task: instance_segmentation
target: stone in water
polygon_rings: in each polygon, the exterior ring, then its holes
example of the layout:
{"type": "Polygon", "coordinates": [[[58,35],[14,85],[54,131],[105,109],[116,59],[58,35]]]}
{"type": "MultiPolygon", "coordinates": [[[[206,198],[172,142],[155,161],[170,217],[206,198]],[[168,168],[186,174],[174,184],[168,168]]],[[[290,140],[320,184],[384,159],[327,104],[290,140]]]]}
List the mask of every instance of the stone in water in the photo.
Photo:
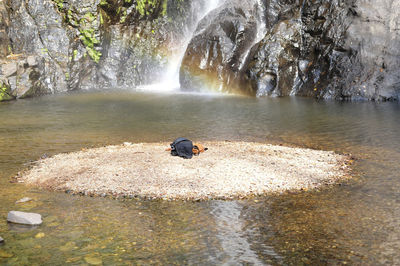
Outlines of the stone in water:
{"type": "Polygon", "coordinates": [[[17,203],[24,203],[32,200],[32,199],[28,197],[25,197],[17,201],[15,202],[17,203]]]}
{"type": "Polygon", "coordinates": [[[31,213],[29,213],[17,211],[10,211],[8,214],[7,221],[13,223],[29,225],[38,225],[42,224],[41,214],[31,213]]]}

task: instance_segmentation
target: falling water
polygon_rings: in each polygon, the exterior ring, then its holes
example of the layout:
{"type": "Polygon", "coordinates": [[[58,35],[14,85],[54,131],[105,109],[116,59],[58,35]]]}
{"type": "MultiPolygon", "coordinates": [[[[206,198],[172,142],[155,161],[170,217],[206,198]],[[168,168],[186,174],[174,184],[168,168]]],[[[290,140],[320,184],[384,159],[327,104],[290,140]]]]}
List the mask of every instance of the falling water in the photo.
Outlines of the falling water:
{"type": "Polygon", "coordinates": [[[158,93],[167,92],[171,92],[179,90],[180,86],[179,79],[179,69],[188,45],[199,22],[210,12],[218,7],[224,0],[205,0],[203,1],[194,1],[191,12],[193,14],[197,14],[193,19],[192,23],[188,23],[188,26],[186,27],[184,36],[180,43],[179,48],[174,51],[171,56],[164,75],[160,82],[139,87],[138,90],[143,91],[160,92],[158,93]]]}
{"type": "Polygon", "coordinates": [[[258,18],[256,19],[257,25],[257,33],[252,45],[248,49],[244,55],[241,61],[239,69],[242,70],[245,65],[245,61],[246,62],[251,50],[252,46],[261,41],[265,36],[267,29],[265,21],[265,16],[266,10],[265,4],[260,0],[255,0],[255,7],[254,9],[256,13],[255,16],[258,18]]]}

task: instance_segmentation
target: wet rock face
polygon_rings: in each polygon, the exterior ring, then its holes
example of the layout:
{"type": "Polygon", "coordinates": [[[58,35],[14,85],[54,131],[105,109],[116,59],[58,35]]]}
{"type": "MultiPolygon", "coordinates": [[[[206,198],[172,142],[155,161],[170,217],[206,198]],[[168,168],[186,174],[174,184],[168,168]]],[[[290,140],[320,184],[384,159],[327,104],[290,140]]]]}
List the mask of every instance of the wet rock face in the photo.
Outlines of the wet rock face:
{"type": "MultiPolygon", "coordinates": [[[[220,6],[207,15],[199,24],[187,48],[180,70],[180,81],[183,90],[201,90],[206,89],[258,96],[282,96],[293,95],[342,100],[346,99],[397,100],[400,96],[400,52],[400,2],[389,0],[326,0],[304,1],[282,0],[219,0],[220,6]]],[[[198,21],[199,10],[205,6],[206,0],[131,0],[0,0],[0,78],[4,94],[19,98],[82,89],[132,88],[139,85],[154,83],[161,80],[171,55],[176,53],[177,47],[186,46],[182,37],[194,28],[193,21],[198,21]]]]}
{"type": "Polygon", "coordinates": [[[22,55],[19,55],[1,62],[0,69],[0,85],[2,84],[2,91],[3,96],[0,100],[1,101],[38,96],[50,93],[47,88],[47,86],[43,83],[40,69],[43,69],[45,64],[41,57],[31,56],[26,57],[22,55]]]}
{"type": "Polygon", "coordinates": [[[266,27],[264,37],[250,49],[234,50],[242,44],[240,39],[228,39],[236,29],[226,32],[218,29],[223,21],[242,16],[239,8],[235,8],[231,17],[220,11],[214,17],[208,16],[209,23],[198,30],[199,34],[195,35],[188,48],[181,70],[181,82],[184,87],[190,89],[198,87],[203,83],[219,84],[213,88],[231,92],[239,90],[243,93],[260,96],[280,96],[295,95],[340,100],[347,99],[356,100],[360,99],[383,100],[399,99],[400,91],[400,75],[397,69],[400,58],[398,50],[400,46],[400,38],[398,29],[400,24],[399,5],[396,1],[354,0],[340,0],[332,1],[322,0],[301,2],[277,0],[269,1],[264,0],[265,11],[262,20],[266,27]],[[232,68],[235,64],[227,64],[231,58],[247,58],[239,69],[232,68]],[[239,51],[233,57],[233,51],[239,51]]]}
{"type": "Polygon", "coordinates": [[[43,64],[39,71],[39,78],[49,92],[62,92],[68,90],[68,81],[66,77],[68,77],[69,49],[70,45],[73,41],[73,36],[68,28],[64,27],[62,15],[56,11],[53,1],[29,1],[17,0],[15,1],[7,1],[10,23],[8,31],[8,35],[11,41],[12,45],[11,49],[13,54],[32,54],[40,57],[43,64]]]}
{"type": "Polygon", "coordinates": [[[310,65],[303,72],[303,85],[294,93],[298,95],[313,96],[324,98],[359,100],[359,99],[382,100],[390,100],[399,99],[400,89],[400,76],[398,70],[400,59],[398,49],[400,45],[400,33],[397,29],[400,25],[400,4],[396,1],[356,0],[358,1],[340,1],[336,3],[325,4],[326,8],[315,12],[312,5],[306,7],[304,17],[309,14],[317,14],[313,17],[325,19],[323,26],[317,27],[319,25],[306,20],[306,30],[311,29],[311,33],[321,33],[304,37],[305,44],[312,43],[311,48],[315,47],[320,54],[319,58],[312,60],[308,56],[312,50],[306,46],[300,60],[307,59],[310,65]],[[319,40],[320,45],[315,45],[315,40],[319,40]],[[329,20],[330,27],[324,27],[329,20]]]}
{"type": "MultiPolygon", "coordinates": [[[[247,69],[247,74],[251,80],[253,91],[259,96],[269,95],[278,96],[296,95],[318,97],[325,95],[327,86],[334,82],[335,66],[340,55],[346,56],[349,52],[343,47],[345,35],[351,18],[350,12],[351,2],[347,1],[332,1],[321,0],[312,2],[307,1],[302,4],[279,1],[281,5],[272,5],[267,9],[274,9],[267,20],[270,21],[268,32],[264,38],[258,45],[247,69]],[[273,77],[265,80],[264,76],[273,77]]],[[[339,89],[335,83],[334,88],[339,89]]]]}
{"type": "Polygon", "coordinates": [[[265,96],[269,95],[276,96],[290,95],[296,89],[299,84],[299,72],[297,66],[300,53],[301,35],[301,26],[294,19],[279,21],[257,46],[254,47],[255,54],[252,58],[250,63],[247,67],[246,74],[251,83],[252,93],[256,93],[257,96],[265,96]]]}
{"type": "MultiPolygon", "coordinates": [[[[400,62],[400,1],[385,1],[359,0],[352,10],[352,20],[346,34],[345,45],[346,51],[349,51],[350,55],[345,57],[341,57],[337,68],[341,70],[339,77],[344,78],[340,81],[341,89],[337,91],[339,98],[345,98],[362,99],[366,98],[375,100],[400,99],[400,74],[399,70],[400,62]]],[[[333,91],[333,87],[329,88],[333,91]]]]}
{"type": "Polygon", "coordinates": [[[200,9],[203,8],[205,0],[192,1],[171,0],[167,1],[152,1],[153,4],[146,4],[147,9],[143,10],[141,5],[132,4],[124,4],[126,11],[123,16],[119,18],[119,22],[115,23],[115,18],[117,11],[110,5],[100,7],[106,11],[105,20],[105,26],[102,31],[103,35],[103,42],[102,49],[103,56],[98,68],[99,74],[99,82],[102,86],[110,88],[131,88],[135,85],[139,85],[156,83],[162,80],[169,58],[173,54],[175,49],[184,45],[182,41],[184,35],[191,31],[194,26],[191,23],[196,20],[200,9]]]}
{"type": "Polygon", "coordinates": [[[205,87],[220,91],[242,93],[246,88],[246,83],[242,81],[243,75],[243,68],[246,64],[247,56],[256,39],[257,35],[258,23],[257,18],[261,15],[257,12],[261,10],[257,2],[249,0],[250,1],[228,1],[205,17],[199,25],[188,47],[184,57],[180,71],[180,81],[182,89],[191,90],[200,90],[205,87]]]}
{"type": "Polygon", "coordinates": [[[224,91],[233,92],[239,90],[243,93],[260,96],[270,95],[275,96],[298,95],[317,96],[315,85],[323,83],[321,76],[329,73],[331,56],[334,50],[345,50],[341,47],[347,27],[350,2],[321,0],[304,2],[276,0],[272,1],[254,1],[246,1],[226,2],[214,16],[206,18],[209,22],[199,26],[199,34],[195,36],[189,46],[181,68],[181,81],[184,87],[188,88],[195,87],[206,80],[205,76],[209,77],[209,73],[217,72],[216,76],[211,77],[224,91]],[[231,28],[224,27],[224,21],[234,21],[243,16],[242,14],[250,14],[231,28]],[[223,11],[233,5],[230,14],[223,11]],[[255,10],[263,10],[262,14],[258,16],[255,10]],[[246,42],[243,42],[242,36],[246,37],[246,42]],[[263,38],[258,39],[261,33],[263,38]],[[241,32],[242,28],[246,33],[241,32]]]}
{"type": "Polygon", "coordinates": [[[8,40],[0,43],[0,56],[7,64],[14,59],[18,65],[20,58],[26,59],[29,55],[34,55],[38,64],[34,67],[30,66],[24,70],[7,77],[0,72],[0,77],[10,84],[13,94],[19,97],[27,90],[17,86],[18,81],[27,88],[31,87],[35,93],[27,93],[31,96],[44,93],[54,93],[80,89],[130,88],[153,81],[163,69],[167,63],[168,47],[179,44],[174,41],[180,39],[190,17],[195,16],[195,11],[192,7],[191,1],[171,0],[166,1],[160,0],[149,1],[145,0],[85,0],[81,1],[75,0],[5,0],[0,2],[0,39],[8,40]]]}
{"type": "Polygon", "coordinates": [[[0,57],[2,57],[7,56],[10,43],[9,42],[9,38],[7,33],[9,24],[9,20],[8,15],[4,2],[0,1],[0,57]]]}

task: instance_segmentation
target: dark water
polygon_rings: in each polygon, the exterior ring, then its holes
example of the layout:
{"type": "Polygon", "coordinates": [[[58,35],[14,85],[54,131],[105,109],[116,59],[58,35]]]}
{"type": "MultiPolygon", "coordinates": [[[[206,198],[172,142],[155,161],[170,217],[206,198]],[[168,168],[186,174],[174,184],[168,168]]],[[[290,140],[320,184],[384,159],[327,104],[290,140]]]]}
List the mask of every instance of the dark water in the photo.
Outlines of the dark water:
{"type": "Polygon", "coordinates": [[[120,92],[65,95],[46,97],[0,104],[0,234],[7,242],[0,247],[0,263],[7,265],[52,265],[102,263],[107,265],[166,264],[360,264],[400,264],[400,105],[396,103],[350,103],[318,102],[302,98],[266,99],[215,96],[134,94],[120,92]],[[95,146],[126,142],[147,142],[170,141],[179,135],[198,140],[238,140],[283,143],[353,154],[357,159],[354,166],[354,179],[339,186],[318,191],[270,196],[241,201],[179,202],[148,201],[82,197],[43,191],[8,182],[11,177],[44,154],[50,155],[95,146]],[[7,224],[6,217],[9,210],[16,210],[42,213],[44,224],[32,229],[7,224]],[[33,198],[33,203],[15,204],[16,200],[27,196],[33,198]]]}

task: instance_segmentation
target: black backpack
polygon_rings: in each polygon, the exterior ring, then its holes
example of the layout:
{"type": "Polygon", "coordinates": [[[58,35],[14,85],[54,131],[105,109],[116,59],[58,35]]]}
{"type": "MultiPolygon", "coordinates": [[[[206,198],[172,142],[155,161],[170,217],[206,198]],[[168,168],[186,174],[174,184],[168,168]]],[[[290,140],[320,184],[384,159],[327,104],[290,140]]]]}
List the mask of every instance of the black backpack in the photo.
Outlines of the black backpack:
{"type": "Polygon", "coordinates": [[[174,142],[170,144],[171,148],[171,155],[175,156],[179,156],[186,159],[191,159],[193,156],[193,142],[185,138],[177,138],[174,142]]]}

